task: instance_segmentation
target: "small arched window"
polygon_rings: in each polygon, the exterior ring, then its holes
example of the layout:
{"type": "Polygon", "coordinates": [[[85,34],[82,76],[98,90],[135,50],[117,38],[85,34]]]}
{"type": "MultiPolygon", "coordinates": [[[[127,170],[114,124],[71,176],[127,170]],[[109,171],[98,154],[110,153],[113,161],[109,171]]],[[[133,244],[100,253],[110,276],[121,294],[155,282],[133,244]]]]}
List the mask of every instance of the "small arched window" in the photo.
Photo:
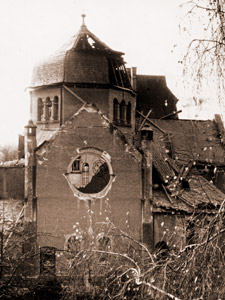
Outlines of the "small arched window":
{"type": "Polygon", "coordinates": [[[119,122],[120,116],[120,105],[117,99],[115,98],[114,97],[113,104],[113,121],[118,122],[119,122]]]}
{"type": "Polygon", "coordinates": [[[58,96],[55,96],[52,104],[52,112],[51,119],[54,120],[58,120],[59,105],[59,101],[58,96]]]}
{"type": "Polygon", "coordinates": [[[80,161],[81,157],[79,157],[81,156],[77,157],[74,161],[72,165],[72,172],[79,172],[80,170],[80,161]]]}
{"type": "Polygon", "coordinates": [[[127,106],[127,117],[126,115],[127,124],[130,125],[131,123],[131,102],[129,102],[127,106]]]}
{"type": "Polygon", "coordinates": [[[45,103],[45,120],[50,120],[52,113],[52,103],[49,97],[47,97],[45,103]]]}
{"type": "Polygon", "coordinates": [[[120,105],[120,120],[121,124],[126,124],[127,112],[127,108],[126,104],[124,100],[123,99],[120,105]]]}
{"type": "Polygon", "coordinates": [[[43,109],[44,107],[43,102],[41,98],[38,98],[37,109],[37,121],[41,121],[43,114],[43,109]]]}
{"type": "Polygon", "coordinates": [[[88,163],[84,163],[82,167],[82,184],[84,188],[89,182],[89,165],[88,163]]]}

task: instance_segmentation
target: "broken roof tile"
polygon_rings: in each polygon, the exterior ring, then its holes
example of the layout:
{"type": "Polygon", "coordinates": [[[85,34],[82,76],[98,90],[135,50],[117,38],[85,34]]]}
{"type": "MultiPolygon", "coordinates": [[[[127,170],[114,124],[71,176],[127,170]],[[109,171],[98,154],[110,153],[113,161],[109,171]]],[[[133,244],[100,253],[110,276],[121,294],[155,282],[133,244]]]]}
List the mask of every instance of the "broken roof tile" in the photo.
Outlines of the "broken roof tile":
{"type": "Polygon", "coordinates": [[[190,161],[202,163],[207,163],[214,164],[218,166],[225,166],[225,150],[223,144],[222,144],[218,135],[219,134],[217,126],[215,122],[210,120],[205,121],[193,120],[162,120],[154,119],[153,122],[161,128],[165,130],[167,134],[162,135],[162,133],[154,127],[154,138],[155,142],[159,143],[161,147],[167,147],[169,142],[171,147],[172,157],[178,165],[187,165],[190,161]]]}

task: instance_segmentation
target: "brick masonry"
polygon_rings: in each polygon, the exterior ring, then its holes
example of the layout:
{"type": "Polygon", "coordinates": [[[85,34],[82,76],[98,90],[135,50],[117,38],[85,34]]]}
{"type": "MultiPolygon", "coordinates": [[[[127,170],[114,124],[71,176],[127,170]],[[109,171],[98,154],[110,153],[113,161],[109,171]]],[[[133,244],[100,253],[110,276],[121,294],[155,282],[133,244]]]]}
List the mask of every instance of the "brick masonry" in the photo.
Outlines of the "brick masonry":
{"type": "Polygon", "coordinates": [[[82,225],[84,229],[88,227],[88,214],[87,204],[84,200],[80,200],[74,196],[64,176],[71,161],[78,154],[77,149],[85,147],[95,147],[105,151],[110,155],[112,167],[115,178],[110,191],[105,198],[92,201],[93,219],[93,224],[100,221],[105,221],[107,216],[118,227],[127,231],[131,230],[133,236],[139,240],[141,237],[141,189],[140,156],[134,157],[134,155],[126,150],[126,146],[120,136],[111,130],[108,124],[96,110],[90,111],[82,110],[76,117],[65,125],[63,127],[50,142],[44,145],[37,153],[37,209],[38,213],[37,218],[37,224],[38,232],[42,233],[39,240],[40,246],[54,246],[59,248],[63,247],[65,240],[64,236],[72,232],[73,225],[78,222],[82,225]],[[129,219],[126,223],[127,217],[129,212],[129,219]]]}

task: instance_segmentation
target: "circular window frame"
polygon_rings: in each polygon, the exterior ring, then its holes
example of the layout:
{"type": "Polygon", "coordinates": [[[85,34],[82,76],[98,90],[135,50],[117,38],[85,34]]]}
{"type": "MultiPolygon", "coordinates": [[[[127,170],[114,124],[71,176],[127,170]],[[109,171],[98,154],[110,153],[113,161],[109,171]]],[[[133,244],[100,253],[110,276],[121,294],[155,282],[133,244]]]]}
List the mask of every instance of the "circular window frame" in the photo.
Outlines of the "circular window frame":
{"type": "Polygon", "coordinates": [[[108,192],[111,188],[112,183],[114,180],[115,176],[114,176],[112,167],[111,162],[111,158],[109,154],[105,151],[101,150],[97,148],[87,147],[89,148],[85,148],[77,149],[77,153],[72,159],[68,167],[67,172],[68,173],[64,174],[67,180],[69,185],[73,192],[75,197],[77,197],[82,200],[98,199],[103,198],[108,194],[108,192]],[[99,158],[99,159],[103,159],[106,163],[108,168],[109,174],[109,180],[105,187],[99,192],[95,193],[84,193],[78,190],[71,182],[68,175],[72,174],[72,166],[75,160],[85,154],[93,154],[100,157],[99,158]]]}

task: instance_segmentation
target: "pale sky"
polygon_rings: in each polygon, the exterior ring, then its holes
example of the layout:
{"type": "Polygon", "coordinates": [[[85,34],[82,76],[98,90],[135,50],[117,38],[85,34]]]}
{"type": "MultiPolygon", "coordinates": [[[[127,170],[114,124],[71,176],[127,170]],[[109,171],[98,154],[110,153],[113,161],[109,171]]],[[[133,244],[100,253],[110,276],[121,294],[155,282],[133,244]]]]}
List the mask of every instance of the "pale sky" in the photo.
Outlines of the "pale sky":
{"type": "Polygon", "coordinates": [[[183,87],[179,80],[181,76],[181,67],[178,61],[183,58],[180,50],[181,39],[178,28],[180,15],[179,6],[180,0],[0,0],[0,35],[1,39],[0,56],[0,89],[1,93],[0,104],[0,146],[7,144],[17,144],[18,134],[23,133],[23,129],[29,119],[29,90],[25,90],[31,81],[32,69],[35,63],[55,51],[79,30],[82,22],[81,14],[86,13],[86,24],[89,30],[114,50],[122,51],[128,66],[136,66],[139,74],[160,75],[166,75],[168,86],[182,103],[183,87]]]}

